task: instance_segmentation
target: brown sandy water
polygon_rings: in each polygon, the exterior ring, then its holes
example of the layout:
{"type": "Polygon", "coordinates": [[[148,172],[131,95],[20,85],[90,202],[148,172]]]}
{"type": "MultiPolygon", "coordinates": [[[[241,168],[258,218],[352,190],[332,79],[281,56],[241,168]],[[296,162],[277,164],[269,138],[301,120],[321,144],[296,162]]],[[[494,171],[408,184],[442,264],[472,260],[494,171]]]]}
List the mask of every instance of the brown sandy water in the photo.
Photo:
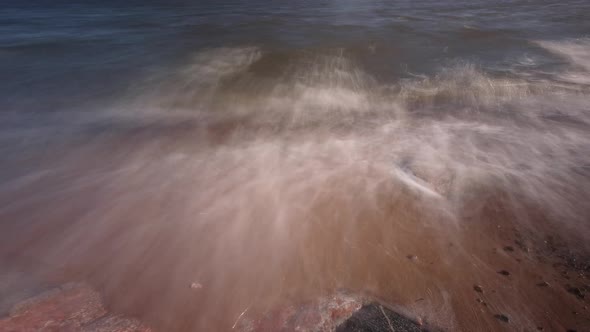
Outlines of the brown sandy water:
{"type": "MultiPolygon", "coordinates": [[[[140,317],[162,331],[230,331],[242,313],[254,318],[286,305],[299,305],[342,289],[375,298],[434,330],[465,331],[537,330],[557,331],[590,329],[589,231],[590,145],[587,87],[571,81],[560,71],[560,81],[494,77],[467,63],[448,68],[436,75],[388,85],[379,83],[342,54],[308,58],[293,63],[281,78],[264,81],[264,52],[252,47],[201,52],[172,79],[113,108],[112,112],[68,118],[55,114],[59,127],[7,130],[2,137],[7,160],[0,195],[0,253],[5,266],[16,266],[53,281],[83,280],[95,286],[114,310],[140,317]]],[[[587,43],[559,44],[557,48],[587,47],[587,43]]]]}

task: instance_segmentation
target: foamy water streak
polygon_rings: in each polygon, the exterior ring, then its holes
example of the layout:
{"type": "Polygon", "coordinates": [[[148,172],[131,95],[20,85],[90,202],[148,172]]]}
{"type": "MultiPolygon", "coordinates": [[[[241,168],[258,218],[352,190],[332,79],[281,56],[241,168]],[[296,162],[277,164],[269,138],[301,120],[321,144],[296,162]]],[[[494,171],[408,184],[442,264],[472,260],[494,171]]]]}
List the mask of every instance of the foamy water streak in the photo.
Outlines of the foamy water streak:
{"type": "MultiPolygon", "coordinates": [[[[590,139],[587,94],[518,78],[497,78],[469,64],[446,68],[435,76],[385,84],[365,73],[342,53],[300,57],[287,65],[281,77],[266,77],[257,70],[269,56],[257,48],[224,48],[199,53],[190,64],[112,112],[74,124],[71,136],[83,137],[63,150],[59,145],[48,151],[59,158],[43,159],[40,167],[33,165],[0,187],[1,198],[14,202],[0,207],[1,217],[24,221],[28,227],[14,226],[6,248],[21,248],[22,253],[41,257],[48,266],[78,271],[98,284],[115,306],[140,312],[161,326],[215,330],[230,327],[244,308],[260,313],[282,302],[302,300],[340,288],[375,294],[443,328],[470,330],[495,326],[493,318],[482,322],[469,308],[463,286],[495,266],[472,238],[474,223],[480,232],[496,222],[485,204],[496,201],[499,213],[524,229],[556,230],[564,237],[582,242],[590,240],[587,199],[590,195],[590,139]],[[204,286],[196,295],[186,288],[195,280],[204,286]],[[407,255],[417,255],[425,265],[408,265],[407,255]],[[109,130],[89,135],[107,121],[109,130]],[[415,304],[416,297],[428,298],[424,304],[415,304]]],[[[519,305],[529,292],[507,292],[499,307],[512,317],[513,324],[534,328],[535,308],[519,305]]],[[[574,65],[584,66],[583,41],[574,45],[545,42],[539,45],[571,57],[574,65]]]]}
{"type": "Polygon", "coordinates": [[[564,72],[560,73],[558,77],[567,82],[590,85],[590,39],[586,38],[577,39],[568,41],[539,41],[538,45],[553,53],[565,58],[570,64],[569,68],[564,72]]]}

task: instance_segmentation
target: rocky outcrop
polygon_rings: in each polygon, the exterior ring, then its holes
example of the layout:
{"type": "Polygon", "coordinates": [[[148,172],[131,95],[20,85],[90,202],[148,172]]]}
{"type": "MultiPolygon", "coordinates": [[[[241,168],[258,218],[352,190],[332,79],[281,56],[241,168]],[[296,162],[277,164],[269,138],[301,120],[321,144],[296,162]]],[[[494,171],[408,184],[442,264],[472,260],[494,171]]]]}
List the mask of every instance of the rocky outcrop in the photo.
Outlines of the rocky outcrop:
{"type": "Polygon", "coordinates": [[[113,315],[106,310],[99,294],[87,285],[78,283],[70,283],[45,292],[14,305],[7,316],[0,319],[0,331],[11,332],[29,332],[38,331],[51,332],[55,331],[112,332],[152,332],[152,330],[137,320],[113,315]]]}

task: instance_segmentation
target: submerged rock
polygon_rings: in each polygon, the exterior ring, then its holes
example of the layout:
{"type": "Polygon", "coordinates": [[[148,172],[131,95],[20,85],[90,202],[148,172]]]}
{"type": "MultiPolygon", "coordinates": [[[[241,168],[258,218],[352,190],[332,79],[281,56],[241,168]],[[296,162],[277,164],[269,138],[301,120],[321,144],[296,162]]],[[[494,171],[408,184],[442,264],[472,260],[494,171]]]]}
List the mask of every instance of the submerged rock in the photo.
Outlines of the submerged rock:
{"type": "Polygon", "coordinates": [[[344,332],[397,331],[404,332],[425,331],[421,320],[413,320],[390,309],[385,305],[374,300],[339,292],[331,296],[317,299],[311,302],[294,306],[288,306],[270,311],[262,317],[240,317],[234,326],[236,330],[244,332],[281,331],[329,331],[344,332]]]}
{"type": "Polygon", "coordinates": [[[577,287],[568,287],[567,290],[570,293],[574,295],[579,299],[584,299],[585,295],[585,293],[581,288],[577,287]]]}
{"type": "Polygon", "coordinates": [[[495,318],[503,322],[507,323],[509,322],[509,318],[506,315],[502,314],[497,314],[493,316],[495,317],[495,318]]]}
{"type": "Polygon", "coordinates": [[[389,331],[417,332],[422,331],[421,324],[397,313],[385,307],[378,303],[373,302],[365,305],[357,311],[348,319],[336,328],[336,332],[356,332],[389,331]]]}
{"type": "Polygon", "coordinates": [[[98,293],[85,284],[71,283],[50,290],[21,302],[13,306],[8,316],[0,319],[0,331],[71,331],[116,332],[148,332],[152,330],[135,319],[130,319],[113,315],[107,312],[98,293]]]}

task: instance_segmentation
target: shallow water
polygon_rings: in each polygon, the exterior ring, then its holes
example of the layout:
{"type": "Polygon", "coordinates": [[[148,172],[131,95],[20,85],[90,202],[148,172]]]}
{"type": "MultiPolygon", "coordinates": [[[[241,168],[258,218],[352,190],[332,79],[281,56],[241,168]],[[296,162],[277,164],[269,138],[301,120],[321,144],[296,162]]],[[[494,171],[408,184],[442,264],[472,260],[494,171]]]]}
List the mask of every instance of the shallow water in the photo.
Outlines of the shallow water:
{"type": "Polygon", "coordinates": [[[164,330],[229,330],[246,307],[253,318],[281,305],[301,303],[343,289],[374,296],[403,313],[445,330],[535,330],[588,329],[590,322],[587,301],[567,292],[573,286],[590,290],[587,265],[571,265],[571,257],[587,262],[590,239],[590,56],[590,3],[583,1],[400,1],[342,1],[306,2],[163,1],[74,3],[47,2],[9,3],[0,10],[0,236],[0,253],[7,266],[33,261],[31,270],[51,278],[86,279],[99,288],[113,308],[137,315],[164,330]],[[493,317],[498,313],[510,317],[509,326],[493,317]],[[554,285],[547,290],[536,285],[544,280],[554,285]],[[474,292],[473,285],[482,285],[485,294],[474,292]],[[195,282],[203,287],[195,291],[188,287],[195,282]],[[566,280],[560,267],[568,266],[566,280]]]}

